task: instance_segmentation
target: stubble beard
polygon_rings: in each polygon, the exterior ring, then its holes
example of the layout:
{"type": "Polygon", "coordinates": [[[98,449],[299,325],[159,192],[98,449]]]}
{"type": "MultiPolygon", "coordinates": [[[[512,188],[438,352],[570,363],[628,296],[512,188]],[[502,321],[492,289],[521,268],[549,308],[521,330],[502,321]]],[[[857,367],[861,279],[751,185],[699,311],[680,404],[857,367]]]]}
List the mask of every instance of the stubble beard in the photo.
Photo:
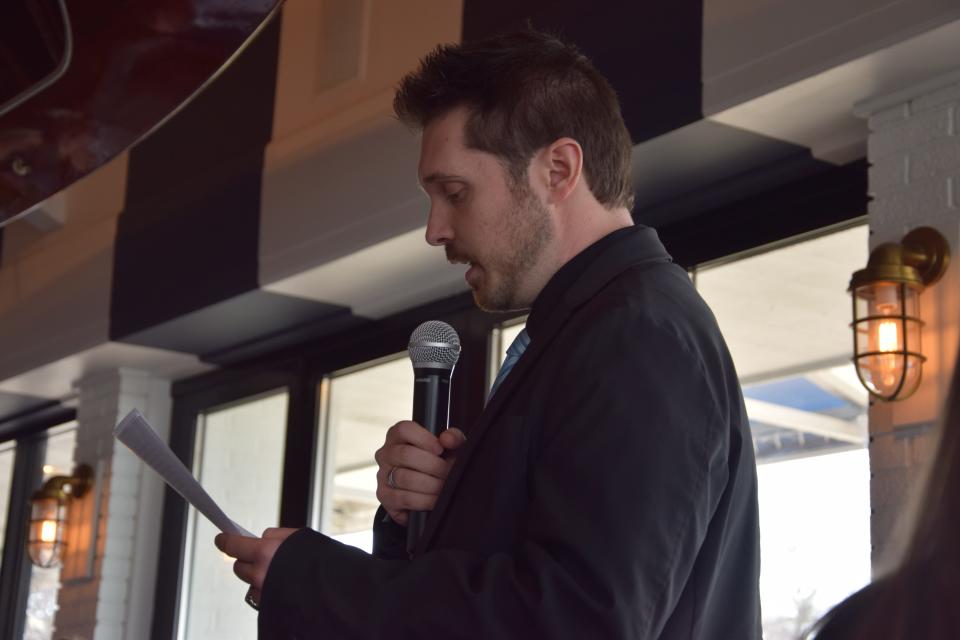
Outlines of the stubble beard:
{"type": "Polygon", "coordinates": [[[491,312],[513,311],[529,308],[534,300],[527,300],[522,288],[524,277],[539,261],[546,247],[554,236],[554,230],[548,210],[527,185],[520,183],[513,188],[514,202],[504,219],[515,221],[503,239],[503,253],[485,264],[486,276],[484,286],[473,289],[474,301],[480,309],[491,312]],[[497,273],[497,281],[493,280],[493,273],[497,273]]]}

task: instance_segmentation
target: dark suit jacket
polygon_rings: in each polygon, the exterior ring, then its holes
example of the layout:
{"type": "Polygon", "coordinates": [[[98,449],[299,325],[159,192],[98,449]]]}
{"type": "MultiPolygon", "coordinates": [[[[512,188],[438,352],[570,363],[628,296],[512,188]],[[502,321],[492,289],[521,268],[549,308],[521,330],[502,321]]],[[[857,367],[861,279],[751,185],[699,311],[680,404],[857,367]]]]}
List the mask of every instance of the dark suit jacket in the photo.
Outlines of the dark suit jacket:
{"type": "Polygon", "coordinates": [[[260,612],[260,638],[383,638],[391,640],[469,638],[634,638],[747,640],[760,637],[758,524],[755,462],[746,414],[734,367],[712,315],[693,288],[685,271],[672,263],[652,229],[635,227],[613,233],[563,267],[539,297],[530,316],[531,344],[470,431],[412,560],[403,556],[403,528],[377,518],[375,558],[306,529],[294,534],[279,548],[265,579],[260,612]]]}

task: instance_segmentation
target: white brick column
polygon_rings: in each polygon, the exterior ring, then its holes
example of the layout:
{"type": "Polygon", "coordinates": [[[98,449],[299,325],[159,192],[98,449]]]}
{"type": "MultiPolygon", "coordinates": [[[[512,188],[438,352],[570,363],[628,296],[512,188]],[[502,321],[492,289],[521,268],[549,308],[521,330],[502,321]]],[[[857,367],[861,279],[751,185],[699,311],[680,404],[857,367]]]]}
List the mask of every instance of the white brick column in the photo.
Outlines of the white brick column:
{"type": "Polygon", "coordinates": [[[55,638],[74,640],[143,640],[149,637],[158,552],[163,488],[161,480],[127,449],[114,441],[112,430],[119,419],[133,408],[139,408],[164,438],[168,437],[171,405],[169,381],[158,379],[147,373],[125,369],[113,369],[86,376],[75,384],[79,394],[77,440],[74,461],[98,467],[100,478],[95,490],[99,491],[100,512],[96,524],[96,542],[92,575],[77,574],[72,562],[65,563],[63,581],[59,594],[59,609],[55,623],[55,638]]]}
{"type": "Polygon", "coordinates": [[[923,351],[928,359],[924,366],[922,384],[914,396],[904,401],[892,403],[873,402],[869,412],[871,441],[870,445],[873,560],[875,569],[882,569],[888,544],[904,521],[906,509],[919,484],[924,466],[933,454],[933,441],[929,427],[941,411],[957,351],[960,322],[960,70],[955,73],[858,105],[858,114],[869,118],[868,158],[870,162],[869,189],[873,198],[869,210],[871,250],[882,242],[899,241],[907,232],[919,226],[935,227],[948,239],[952,256],[950,268],[942,280],[925,291],[921,298],[921,315],[925,325],[921,338],[923,351]]]}

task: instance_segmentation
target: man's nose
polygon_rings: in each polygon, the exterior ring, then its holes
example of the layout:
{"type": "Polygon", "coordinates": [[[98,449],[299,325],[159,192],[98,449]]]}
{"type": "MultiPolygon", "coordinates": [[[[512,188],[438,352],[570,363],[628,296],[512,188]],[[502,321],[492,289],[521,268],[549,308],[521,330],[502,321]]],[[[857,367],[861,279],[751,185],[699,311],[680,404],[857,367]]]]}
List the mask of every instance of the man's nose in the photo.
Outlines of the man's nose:
{"type": "Polygon", "coordinates": [[[450,243],[453,239],[453,231],[449,224],[449,217],[437,207],[431,206],[427,224],[426,237],[427,243],[433,246],[444,246],[450,243]]]}

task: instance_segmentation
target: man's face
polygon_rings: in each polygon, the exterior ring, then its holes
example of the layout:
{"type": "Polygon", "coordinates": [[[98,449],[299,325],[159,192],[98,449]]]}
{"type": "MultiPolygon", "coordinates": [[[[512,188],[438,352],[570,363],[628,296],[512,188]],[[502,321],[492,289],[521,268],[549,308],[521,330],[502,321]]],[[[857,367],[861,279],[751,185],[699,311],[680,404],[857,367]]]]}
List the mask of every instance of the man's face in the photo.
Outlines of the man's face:
{"type": "Polygon", "coordinates": [[[515,184],[499,160],[490,153],[465,148],[463,135],[467,112],[457,108],[434,122],[424,129],[419,170],[420,181],[431,202],[426,238],[431,245],[444,246],[449,261],[471,265],[465,276],[479,307],[491,311],[529,308],[543,283],[536,276],[535,269],[554,236],[553,221],[546,206],[531,189],[526,174],[519,184],[515,184]]]}

